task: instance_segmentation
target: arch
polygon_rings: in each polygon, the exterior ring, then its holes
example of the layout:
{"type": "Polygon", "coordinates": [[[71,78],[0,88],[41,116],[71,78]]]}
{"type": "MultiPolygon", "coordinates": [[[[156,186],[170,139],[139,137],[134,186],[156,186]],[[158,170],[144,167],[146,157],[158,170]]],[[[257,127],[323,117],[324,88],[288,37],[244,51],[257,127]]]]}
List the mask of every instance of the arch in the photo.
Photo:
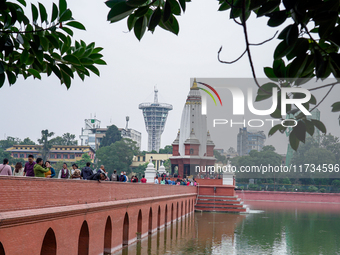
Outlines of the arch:
{"type": "Polygon", "coordinates": [[[148,233],[151,234],[152,232],[152,209],[150,206],[149,216],[148,229],[148,233]]]}
{"type": "Polygon", "coordinates": [[[107,219],[104,232],[104,254],[107,254],[105,253],[111,254],[111,250],[112,246],[111,247],[112,233],[112,228],[111,217],[109,216],[108,215],[107,219]]]}
{"type": "Polygon", "coordinates": [[[129,219],[127,211],[124,218],[123,229],[123,244],[122,242],[123,246],[124,246],[128,245],[129,237],[129,219]]]}
{"type": "Polygon", "coordinates": [[[164,216],[165,222],[165,226],[167,226],[167,224],[168,218],[167,220],[168,213],[167,215],[168,209],[168,208],[166,204],[165,211],[165,218],[164,216]]]}
{"type": "Polygon", "coordinates": [[[188,201],[188,213],[192,212],[191,211],[191,208],[190,199],[188,201]]]}
{"type": "Polygon", "coordinates": [[[157,229],[160,229],[160,224],[161,210],[159,205],[158,210],[157,225],[157,229]]]}
{"type": "Polygon", "coordinates": [[[173,213],[174,207],[173,209],[173,204],[172,202],[171,209],[171,221],[172,223],[174,219],[173,218],[173,213]]]}
{"type": "Polygon", "coordinates": [[[184,208],[185,212],[185,217],[187,214],[187,199],[185,202],[185,210],[184,208]]]}
{"type": "Polygon", "coordinates": [[[142,214],[141,210],[139,210],[137,224],[137,239],[141,239],[142,229],[142,214]]]}
{"type": "Polygon", "coordinates": [[[183,201],[181,201],[181,216],[183,216],[183,201]]]}
{"type": "Polygon", "coordinates": [[[82,225],[79,235],[78,244],[78,255],[88,255],[89,253],[89,230],[88,225],[86,221],[87,220],[85,220],[82,225]]]}
{"type": "Polygon", "coordinates": [[[5,255],[5,251],[3,246],[1,242],[0,243],[0,255],[5,255]]]}
{"type": "MultiPolygon", "coordinates": [[[[57,251],[57,247],[55,234],[52,228],[49,228],[46,233],[42,244],[41,251],[40,255],[56,255],[57,251]]],[[[1,251],[0,253],[1,255],[1,251]]]]}
{"type": "Polygon", "coordinates": [[[177,201],[177,205],[176,216],[177,221],[178,221],[179,215],[179,204],[177,201]]]}

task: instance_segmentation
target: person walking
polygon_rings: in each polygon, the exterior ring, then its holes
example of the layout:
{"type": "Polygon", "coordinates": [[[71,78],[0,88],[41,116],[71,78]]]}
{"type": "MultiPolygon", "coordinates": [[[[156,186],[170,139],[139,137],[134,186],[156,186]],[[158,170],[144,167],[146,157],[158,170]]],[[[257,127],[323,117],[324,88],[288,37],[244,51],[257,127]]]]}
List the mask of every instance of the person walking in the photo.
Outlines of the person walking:
{"type": "Polygon", "coordinates": [[[13,171],[13,176],[19,176],[17,177],[22,176],[24,175],[24,169],[21,162],[17,162],[13,171]]]}
{"type": "Polygon", "coordinates": [[[33,155],[29,155],[28,158],[28,162],[25,163],[24,170],[24,176],[32,177],[36,176],[34,174],[34,165],[37,163],[33,161],[35,160],[34,159],[33,155]]]}
{"type": "Polygon", "coordinates": [[[47,161],[46,166],[44,166],[42,158],[37,158],[36,163],[34,166],[34,171],[35,177],[45,177],[45,173],[50,171],[50,168],[51,166],[47,161]]]}
{"type": "Polygon", "coordinates": [[[91,162],[87,162],[86,165],[87,166],[83,168],[81,172],[81,176],[84,180],[88,180],[86,179],[93,174],[93,172],[91,168],[90,169],[91,162]]]}
{"type": "Polygon", "coordinates": [[[50,166],[50,171],[45,173],[45,177],[47,178],[51,178],[55,177],[56,174],[54,169],[51,165],[51,162],[49,161],[44,162],[47,164],[48,163],[51,167],[50,166]]]}
{"type": "Polygon", "coordinates": [[[6,157],[4,160],[3,158],[3,164],[0,164],[0,175],[5,176],[11,176],[12,174],[12,170],[10,166],[9,165],[9,161],[6,157]]]}
{"type": "Polygon", "coordinates": [[[119,181],[119,177],[117,173],[116,169],[114,169],[113,173],[110,178],[110,181],[114,181],[115,182],[119,181]]]}
{"type": "Polygon", "coordinates": [[[68,179],[70,176],[70,172],[67,167],[67,163],[65,163],[64,162],[63,167],[59,172],[58,176],[59,180],[60,178],[64,179],[68,179]]]}

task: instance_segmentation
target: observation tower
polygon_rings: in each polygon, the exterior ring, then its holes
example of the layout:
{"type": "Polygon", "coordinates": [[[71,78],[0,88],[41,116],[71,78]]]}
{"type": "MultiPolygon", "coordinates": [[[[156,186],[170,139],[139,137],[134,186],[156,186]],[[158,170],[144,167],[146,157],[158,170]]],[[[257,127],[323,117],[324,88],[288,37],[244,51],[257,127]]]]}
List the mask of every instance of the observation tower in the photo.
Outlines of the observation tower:
{"type": "Polygon", "coordinates": [[[164,130],[164,128],[169,111],[173,109],[172,105],[164,103],[158,103],[158,91],[155,86],[154,91],[154,103],[143,103],[139,104],[139,109],[143,110],[143,115],[146,127],[146,130],[148,134],[148,152],[153,150],[158,152],[160,148],[161,136],[164,130]]]}

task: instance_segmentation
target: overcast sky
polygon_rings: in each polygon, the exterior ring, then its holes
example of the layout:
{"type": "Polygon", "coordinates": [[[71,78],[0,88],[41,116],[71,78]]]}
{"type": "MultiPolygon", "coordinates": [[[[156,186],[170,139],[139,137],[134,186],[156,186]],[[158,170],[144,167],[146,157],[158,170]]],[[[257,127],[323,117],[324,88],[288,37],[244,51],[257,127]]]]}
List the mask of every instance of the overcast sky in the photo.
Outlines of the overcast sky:
{"type": "MultiPolygon", "coordinates": [[[[0,89],[1,97],[0,109],[3,122],[0,128],[1,140],[8,135],[21,138],[29,137],[35,141],[40,137],[41,130],[47,129],[58,135],[68,132],[76,135],[78,139],[85,119],[95,115],[101,122],[103,127],[113,124],[119,127],[125,127],[125,116],[130,116],[129,127],[142,132],[142,149],[147,150],[147,136],[141,110],[137,109],[140,102],[153,101],[153,90],[156,85],[159,91],[159,101],[172,104],[174,108],[169,114],[161,142],[161,147],[172,143],[179,127],[182,110],[190,87],[190,78],[195,77],[215,78],[213,77],[236,78],[252,77],[246,56],[234,65],[221,64],[217,60],[217,51],[223,46],[221,57],[229,61],[238,57],[244,50],[243,29],[228,19],[229,12],[217,12],[219,1],[196,0],[187,4],[187,12],[178,18],[180,25],[179,37],[158,27],[153,34],[147,32],[140,43],[132,32],[128,32],[126,19],[117,23],[109,24],[106,19],[109,10],[103,2],[68,0],[68,7],[72,10],[74,18],[85,25],[87,31],[75,31],[75,39],[81,39],[88,43],[95,41],[96,45],[104,48],[103,53],[107,66],[99,66],[101,77],[92,75],[83,82],[77,77],[73,80],[71,88],[67,90],[56,78],[43,76],[41,81],[30,78],[25,81],[21,78],[11,88],[7,83],[0,89]]],[[[274,40],[262,46],[253,48],[253,53],[255,68],[259,77],[264,77],[263,66],[272,66],[272,54],[279,40],[274,40]]],[[[255,44],[273,36],[276,29],[266,27],[267,18],[257,19],[253,13],[248,23],[250,40],[255,44]]],[[[236,137],[229,144],[218,145],[227,149],[231,146],[236,147],[236,137]]],[[[40,0],[50,12],[52,1],[40,0]]],[[[339,128],[334,126],[334,130],[339,136],[339,128]]]]}

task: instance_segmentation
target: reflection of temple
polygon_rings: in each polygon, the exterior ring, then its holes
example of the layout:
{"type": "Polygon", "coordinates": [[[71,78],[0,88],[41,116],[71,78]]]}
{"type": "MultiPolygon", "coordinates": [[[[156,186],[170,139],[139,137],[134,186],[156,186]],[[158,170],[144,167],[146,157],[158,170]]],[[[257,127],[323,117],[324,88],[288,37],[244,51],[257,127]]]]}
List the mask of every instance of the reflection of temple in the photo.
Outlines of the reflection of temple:
{"type": "Polygon", "coordinates": [[[202,114],[201,97],[199,89],[195,80],[192,87],[190,89],[182,114],[180,129],[177,135],[177,137],[172,144],[173,148],[173,156],[170,158],[172,167],[172,174],[174,171],[175,167],[178,167],[178,175],[185,177],[191,175],[195,175],[195,166],[198,166],[202,169],[209,166],[213,166],[216,160],[213,154],[214,144],[207,129],[207,123],[206,116],[202,114]]]}

